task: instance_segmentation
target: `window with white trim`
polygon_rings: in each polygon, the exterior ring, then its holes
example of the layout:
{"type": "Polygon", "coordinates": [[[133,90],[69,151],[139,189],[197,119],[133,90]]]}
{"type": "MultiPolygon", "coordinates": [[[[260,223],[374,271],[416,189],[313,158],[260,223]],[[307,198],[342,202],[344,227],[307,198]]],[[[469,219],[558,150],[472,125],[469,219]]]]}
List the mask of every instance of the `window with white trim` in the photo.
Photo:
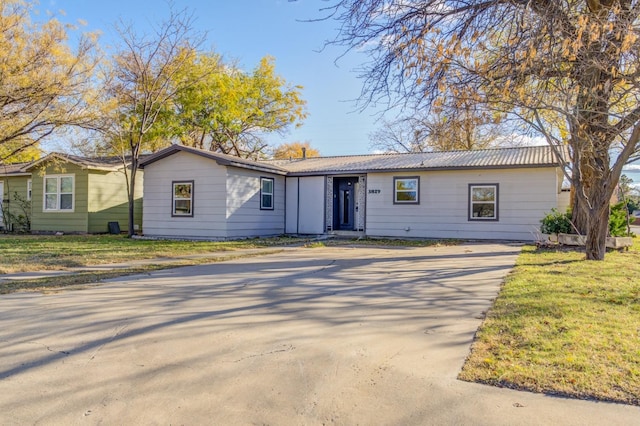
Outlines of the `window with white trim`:
{"type": "Polygon", "coordinates": [[[419,204],[419,177],[414,176],[412,177],[394,177],[394,195],[393,204],[419,204]]]}
{"type": "Polygon", "coordinates": [[[51,211],[69,212],[73,212],[74,208],[75,175],[46,175],[43,180],[44,184],[44,211],[53,212],[51,211]]]}
{"type": "Polygon", "coordinates": [[[469,220],[486,221],[498,221],[498,184],[469,184],[469,220]]]}
{"type": "Polygon", "coordinates": [[[261,177],[260,180],[261,185],[260,198],[260,210],[274,210],[274,179],[272,178],[261,177]]]}
{"type": "Polygon", "coordinates": [[[172,184],[172,216],[177,217],[193,217],[193,197],[194,181],[174,181],[172,184]]]}
{"type": "Polygon", "coordinates": [[[27,182],[27,201],[30,201],[32,198],[32,179],[28,179],[27,182]]]}

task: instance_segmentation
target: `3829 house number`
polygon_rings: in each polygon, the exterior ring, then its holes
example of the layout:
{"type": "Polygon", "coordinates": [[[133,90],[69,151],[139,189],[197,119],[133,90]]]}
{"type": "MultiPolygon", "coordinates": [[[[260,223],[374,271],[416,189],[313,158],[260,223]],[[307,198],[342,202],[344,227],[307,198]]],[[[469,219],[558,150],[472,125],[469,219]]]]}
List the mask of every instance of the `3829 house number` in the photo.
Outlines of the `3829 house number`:
{"type": "Polygon", "coordinates": [[[381,193],[381,190],[379,189],[369,189],[368,192],[370,194],[377,194],[381,193]]]}

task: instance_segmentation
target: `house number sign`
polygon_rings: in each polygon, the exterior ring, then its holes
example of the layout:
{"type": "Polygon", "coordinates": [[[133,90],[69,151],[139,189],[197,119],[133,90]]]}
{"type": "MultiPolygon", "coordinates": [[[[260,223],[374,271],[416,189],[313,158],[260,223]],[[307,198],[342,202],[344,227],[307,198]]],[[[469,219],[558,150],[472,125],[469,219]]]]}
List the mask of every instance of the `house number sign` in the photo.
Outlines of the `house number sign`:
{"type": "Polygon", "coordinates": [[[368,192],[370,194],[377,194],[381,193],[381,190],[379,189],[369,189],[368,192]]]}

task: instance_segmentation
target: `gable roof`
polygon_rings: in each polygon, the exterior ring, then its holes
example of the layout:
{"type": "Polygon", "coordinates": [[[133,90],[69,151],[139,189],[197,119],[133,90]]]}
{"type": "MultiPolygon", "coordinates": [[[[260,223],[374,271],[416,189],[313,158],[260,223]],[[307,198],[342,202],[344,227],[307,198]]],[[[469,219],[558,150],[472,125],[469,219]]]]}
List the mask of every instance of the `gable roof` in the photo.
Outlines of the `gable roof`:
{"type": "Polygon", "coordinates": [[[59,161],[72,163],[84,169],[108,171],[115,171],[122,168],[122,158],[117,156],[105,157],[93,157],[91,158],[53,152],[40,159],[28,164],[24,169],[26,171],[30,170],[40,165],[50,161],[59,161]]]}
{"type": "Polygon", "coordinates": [[[0,176],[28,176],[31,174],[24,169],[31,163],[13,163],[11,164],[0,164],[0,176]]]}
{"type": "MultiPolygon", "coordinates": [[[[257,161],[175,144],[148,157],[140,162],[140,168],[179,152],[187,152],[210,159],[221,165],[257,170],[276,174],[297,176],[319,174],[383,172],[404,171],[437,170],[488,169],[511,168],[556,167],[561,164],[550,146],[541,146],[487,149],[483,150],[413,153],[391,154],[377,154],[325,157],[313,157],[304,159],[282,160],[267,160],[257,161]]],[[[565,152],[562,159],[568,158],[565,152]]]]}
{"type": "MultiPolygon", "coordinates": [[[[360,173],[380,171],[441,170],[515,168],[538,167],[556,167],[560,164],[551,146],[534,146],[530,147],[501,148],[467,151],[455,151],[393,154],[376,154],[349,156],[325,157],[313,157],[304,159],[282,160],[272,160],[268,162],[286,169],[293,175],[299,175],[323,173],[360,173]]],[[[566,152],[562,157],[566,159],[566,152]]]]}
{"type": "Polygon", "coordinates": [[[140,162],[139,167],[143,168],[148,165],[179,152],[187,152],[193,154],[212,160],[221,165],[249,169],[283,175],[287,175],[287,170],[275,164],[267,162],[261,162],[242,158],[230,155],[179,145],[175,144],[151,155],[140,162]]]}

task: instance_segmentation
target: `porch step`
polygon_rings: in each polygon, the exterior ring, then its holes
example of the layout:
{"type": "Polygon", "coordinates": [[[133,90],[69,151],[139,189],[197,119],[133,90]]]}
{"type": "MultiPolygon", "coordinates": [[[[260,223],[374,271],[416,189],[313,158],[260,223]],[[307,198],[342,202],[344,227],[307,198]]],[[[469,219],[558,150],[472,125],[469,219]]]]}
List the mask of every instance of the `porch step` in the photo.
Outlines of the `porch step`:
{"type": "Polygon", "coordinates": [[[365,236],[365,232],[363,231],[349,231],[339,230],[335,230],[333,231],[329,231],[328,234],[337,238],[364,238],[365,236]]]}

